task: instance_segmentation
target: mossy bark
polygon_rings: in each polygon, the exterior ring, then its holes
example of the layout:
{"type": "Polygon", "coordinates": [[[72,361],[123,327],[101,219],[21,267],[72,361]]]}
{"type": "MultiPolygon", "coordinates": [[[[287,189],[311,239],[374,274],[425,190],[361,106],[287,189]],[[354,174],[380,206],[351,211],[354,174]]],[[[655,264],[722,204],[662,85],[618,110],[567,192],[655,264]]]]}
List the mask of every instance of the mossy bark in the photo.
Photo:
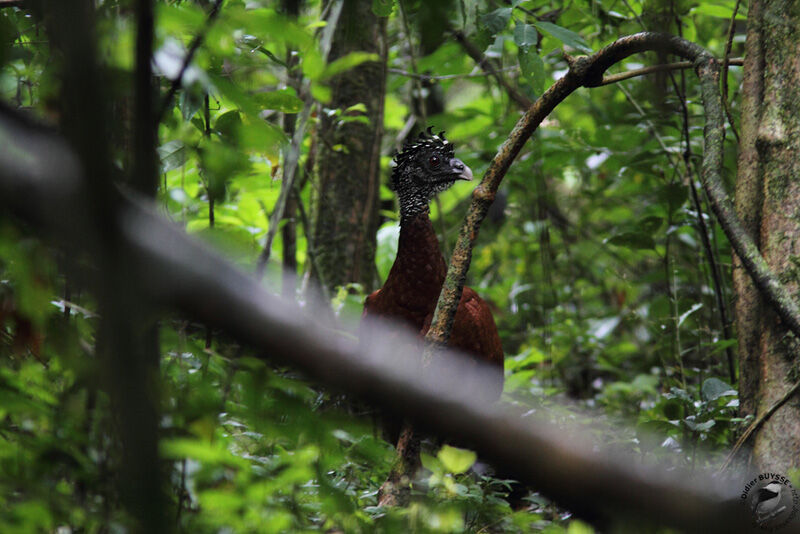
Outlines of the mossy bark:
{"type": "MultiPolygon", "coordinates": [[[[742,84],[741,129],[735,197],[736,211],[749,235],[759,244],[759,228],[763,198],[761,193],[763,186],[758,170],[759,160],[756,144],[760,103],[763,99],[763,64],[761,35],[755,22],[759,17],[760,4],[755,1],[750,9],[745,50],[745,61],[742,84]]],[[[755,415],[758,386],[758,363],[763,302],[749,275],[738,256],[733,256],[733,280],[736,297],[735,310],[738,343],[740,416],[755,415]]]]}
{"type": "MultiPolygon", "coordinates": [[[[756,0],[750,4],[745,69],[740,168],[737,184],[737,210],[757,239],[768,266],[776,274],[795,302],[800,288],[800,182],[800,160],[796,157],[800,149],[800,63],[800,4],[792,0],[756,0]]],[[[740,338],[740,400],[743,414],[762,413],[782,397],[798,376],[798,342],[778,316],[768,307],[763,307],[742,273],[736,271],[737,319],[740,338]]],[[[759,470],[785,472],[800,465],[800,410],[796,401],[790,400],[767,420],[755,437],[752,460],[759,470]]]]}
{"type": "Polygon", "coordinates": [[[312,222],[316,277],[329,289],[351,282],[359,282],[369,289],[374,285],[374,260],[378,219],[380,172],[380,153],[385,85],[384,20],[372,13],[371,0],[346,0],[337,26],[329,58],[331,62],[352,52],[360,51],[378,54],[381,60],[366,62],[332,79],[332,100],[323,106],[317,133],[319,150],[316,183],[313,188],[312,222]],[[347,109],[357,104],[364,104],[366,112],[347,109]]]}

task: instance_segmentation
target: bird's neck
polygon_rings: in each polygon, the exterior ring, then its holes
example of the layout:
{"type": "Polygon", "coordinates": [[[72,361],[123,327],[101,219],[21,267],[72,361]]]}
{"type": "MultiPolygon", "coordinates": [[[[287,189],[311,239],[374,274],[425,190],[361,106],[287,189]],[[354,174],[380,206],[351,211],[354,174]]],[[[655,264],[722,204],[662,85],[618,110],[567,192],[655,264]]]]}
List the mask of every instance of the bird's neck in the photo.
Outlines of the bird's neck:
{"type": "MultiPolygon", "coordinates": [[[[403,191],[399,191],[398,197],[399,203],[401,222],[401,230],[405,223],[414,220],[418,217],[424,215],[426,219],[429,212],[430,198],[418,192],[403,191]]],[[[429,219],[427,224],[431,225],[429,219]]]]}
{"type": "Polygon", "coordinates": [[[446,265],[440,250],[436,234],[427,211],[412,217],[402,218],[400,225],[400,232],[397,255],[387,281],[387,285],[402,288],[404,292],[411,291],[414,295],[407,294],[404,298],[410,298],[409,306],[421,311],[435,305],[446,275],[446,265]]]}

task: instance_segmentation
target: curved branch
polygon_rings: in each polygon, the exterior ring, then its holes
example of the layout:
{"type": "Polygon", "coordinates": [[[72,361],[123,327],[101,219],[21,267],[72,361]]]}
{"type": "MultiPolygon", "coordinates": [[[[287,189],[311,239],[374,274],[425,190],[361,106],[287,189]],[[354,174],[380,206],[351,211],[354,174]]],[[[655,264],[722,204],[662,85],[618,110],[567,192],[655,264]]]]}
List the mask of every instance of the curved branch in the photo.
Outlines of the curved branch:
{"type": "Polygon", "coordinates": [[[692,61],[701,83],[701,89],[706,118],[704,133],[705,146],[702,165],[701,178],[712,208],[736,253],[759,289],[777,312],[783,322],[796,336],[800,337],[800,309],[767,265],[756,246],[738,218],[723,186],[721,178],[724,121],[719,86],[719,66],[717,61],[701,47],[682,38],[659,33],[644,32],[621,38],[593,55],[567,59],[570,65],[568,73],[547,90],[528,110],[518,122],[487,169],[483,179],[473,193],[473,198],[459,235],[430,329],[425,339],[430,343],[425,355],[429,359],[433,347],[447,344],[480,225],[495,195],[501,181],[519,151],[544,118],[562,101],[578,87],[595,87],[603,84],[603,73],[612,65],[635,53],[647,51],[659,51],[676,55],[692,61]]]}

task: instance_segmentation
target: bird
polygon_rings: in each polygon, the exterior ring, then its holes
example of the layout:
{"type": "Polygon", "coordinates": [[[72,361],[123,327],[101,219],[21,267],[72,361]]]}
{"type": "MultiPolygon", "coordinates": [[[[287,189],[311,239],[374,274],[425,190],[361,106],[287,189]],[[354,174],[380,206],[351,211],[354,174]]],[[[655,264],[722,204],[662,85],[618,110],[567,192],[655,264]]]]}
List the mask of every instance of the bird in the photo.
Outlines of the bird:
{"type": "Polygon", "coordinates": [[[753,507],[757,522],[761,524],[773,518],[783,511],[786,507],[777,508],[781,503],[781,496],[783,487],[781,483],[774,481],[759,489],[755,499],[753,507]]]}
{"type": "MultiPolygon", "coordinates": [[[[375,317],[399,321],[423,338],[430,327],[433,315],[446,275],[447,268],[429,214],[429,203],[435,195],[448,189],[458,180],[473,180],[472,171],[464,162],[455,157],[455,149],[442,132],[435,135],[430,127],[416,138],[406,143],[401,151],[395,155],[390,185],[399,199],[400,230],[397,254],[383,287],[366,297],[362,318],[362,324],[375,317]]],[[[475,393],[482,401],[493,402],[502,393],[504,356],[500,338],[492,312],[487,303],[471,288],[464,287],[456,313],[448,345],[464,353],[475,360],[488,363],[495,371],[489,380],[483,380],[475,393]]],[[[401,448],[410,450],[409,456],[419,455],[419,444],[409,444],[402,435],[407,433],[405,426],[397,442],[398,454],[402,454],[401,448]]]]}

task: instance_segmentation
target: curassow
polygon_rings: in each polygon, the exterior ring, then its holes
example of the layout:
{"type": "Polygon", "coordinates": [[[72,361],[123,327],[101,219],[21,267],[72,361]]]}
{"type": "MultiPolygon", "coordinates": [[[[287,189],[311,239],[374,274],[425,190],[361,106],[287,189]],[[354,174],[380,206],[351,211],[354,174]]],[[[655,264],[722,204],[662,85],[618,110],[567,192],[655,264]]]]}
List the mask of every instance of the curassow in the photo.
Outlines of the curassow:
{"type": "MultiPolygon", "coordinates": [[[[454,156],[454,146],[444,138],[444,133],[432,134],[430,129],[408,144],[394,157],[395,165],[391,178],[391,187],[397,192],[400,208],[400,231],[397,255],[384,286],[367,297],[362,320],[374,317],[390,318],[404,323],[423,336],[427,333],[446,274],[446,267],[429,214],[429,204],[434,195],[449,188],[458,180],[472,180],[471,169],[454,156]]],[[[491,403],[498,398],[503,387],[503,349],[490,308],[470,287],[464,287],[448,345],[460,350],[474,358],[488,362],[498,371],[487,384],[485,380],[475,394],[491,403]]],[[[401,434],[397,449],[401,455],[418,456],[418,451],[402,451],[408,445],[401,434]]],[[[418,442],[413,447],[418,450],[418,442]]]]}

